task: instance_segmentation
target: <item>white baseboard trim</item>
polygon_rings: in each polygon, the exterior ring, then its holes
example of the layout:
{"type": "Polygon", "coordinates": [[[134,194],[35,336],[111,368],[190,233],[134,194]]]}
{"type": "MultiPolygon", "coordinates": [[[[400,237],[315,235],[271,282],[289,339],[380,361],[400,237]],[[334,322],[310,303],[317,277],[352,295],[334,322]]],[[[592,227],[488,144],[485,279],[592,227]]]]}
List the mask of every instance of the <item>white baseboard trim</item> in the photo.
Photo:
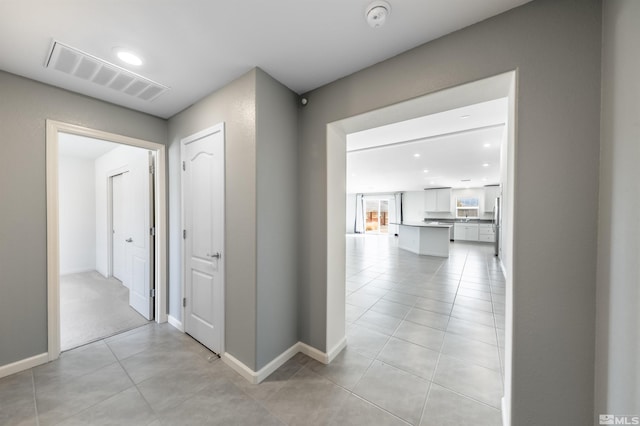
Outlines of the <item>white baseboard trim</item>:
{"type": "Polygon", "coordinates": [[[298,342],[285,351],[262,368],[256,372],[234,357],[227,352],[222,355],[222,360],[235,371],[253,384],[258,384],[260,383],[276,370],[299,352],[299,342],[298,342]]]}
{"type": "Polygon", "coordinates": [[[297,344],[299,347],[299,351],[321,363],[325,364],[329,364],[329,355],[313,347],[302,342],[298,342],[297,344]]]}
{"type": "Polygon", "coordinates": [[[89,272],[92,272],[97,270],[93,267],[87,267],[85,268],[76,268],[63,271],[60,272],[60,276],[89,272]]]}
{"type": "Polygon", "coordinates": [[[299,352],[298,343],[296,343],[262,368],[256,372],[257,383],[260,383],[276,370],[299,352]]]}
{"type": "Polygon", "coordinates": [[[8,376],[28,369],[33,367],[47,363],[49,359],[48,353],[43,353],[38,355],[8,364],[0,367],[0,378],[8,376]]]}
{"type": "Polygon", "coordinates": [[[347,343],[346,336],[345,336],[327,353],[328,360],[327,364],[334,360],[337,355],[346,347],[347,343]]]}
{"type": "Polygon", "coordinates": [[[184,327],[181,321],[170,315],[167,316],[168,323],[177,329],[182,332],[185,332],[184,327]]]}
{"type": "Polygon", "coordinates": [[[285,351],[262,368],[256,373],[257,379],[257,383],[260,383],[276,370],[299,352],[299,347],[298,349],[299,342],[298,342],[285,351]]]}
{"type": "Polygon", "coordinates": [[[253,384],[259,383],[257,380],[257,373],[248,367],[243,363],[233,356],[227,352],[224,352],[221,357],[222,361],[243,377],[248,381],[253,384]]]}
{"type": "Polygon", "coordinates": [[[333,357],[326,353],[320,351],[302,342],[298,342],[293,345],[258,371],[254,371],[236,358],[227,352],[223,353],[221,358],[226,364],[252,384],[259,384],[280,367],[295,355],[300,352],[324,364],[328,364],[346,345],[346,337],[332,350],[333,357]]]}

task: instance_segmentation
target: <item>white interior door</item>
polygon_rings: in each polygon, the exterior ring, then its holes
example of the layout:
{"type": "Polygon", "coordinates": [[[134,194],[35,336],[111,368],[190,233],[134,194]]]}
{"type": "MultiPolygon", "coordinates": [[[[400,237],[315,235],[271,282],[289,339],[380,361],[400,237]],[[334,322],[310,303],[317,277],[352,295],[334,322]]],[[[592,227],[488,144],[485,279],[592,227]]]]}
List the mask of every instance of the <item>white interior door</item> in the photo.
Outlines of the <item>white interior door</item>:
{"type": "Polygon", "coordinates": [[[185,297],[184,304],[185,331],[217,354],[223,350],[224,269],[224,129],[222,124],[183,140],[182,150],[183,170],[183,202],[185,273],[185,297]]]}
{"type": "Polygon", "coordinates": [[[124,174],[120,174],[111,177],[112,233],[111,231],[112,243],[112,275],[126,285],[125,274],[125,239],[127,238],[125,226],[124,207],[125,207],[124,196],[124,187],[123,182],[124,178],[124,174]]]}
{"type": "Polygon", "coordinates": [[[126,274],[130,281],[129,286],[129,302],[132,307],[147,319],[153,319],[154,313],[154,286],[154,242],[155,238],[153,226],[153,159],[151,153],[146,150],[138,150],[130,156],[129,172],[126,176],[125,184],[126,212],[129,231],[126,241],[126,274]]]}

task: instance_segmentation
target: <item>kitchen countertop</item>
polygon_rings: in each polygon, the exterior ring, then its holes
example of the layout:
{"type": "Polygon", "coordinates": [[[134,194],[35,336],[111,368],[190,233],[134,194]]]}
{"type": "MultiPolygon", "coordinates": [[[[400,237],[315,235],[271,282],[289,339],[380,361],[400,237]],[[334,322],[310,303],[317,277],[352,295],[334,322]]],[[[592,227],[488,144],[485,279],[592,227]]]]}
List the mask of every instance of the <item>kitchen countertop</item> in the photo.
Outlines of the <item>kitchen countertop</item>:
{"type": "Polygon", "coordinates": [[[450,236],[453,231],[453,224],[448,224],[432,223],[420,221],[406,221],[399,225],[400,227],[398,237],[398,246],[400,249],[407,250],[416,254],[441,257],[449,257],[450,236]]]}
{"type": "Polygon", "coordinates": [[[445,219],[429,218],[424,220],[425,223],[433,222],[444,223],[454,224],[455,223],[470,223],[472,224],[477,223],[484,224],[482,223],[489,224],[493,223],[493,219],[469,219],[468,221],[464,219],[445,219]]]}
{"type": "Polygon", "coordinates": [[[396,223],[392,223],[390,224],[405,226],[419,227],[442,228],[449,228],[454,225],[452,224],[454,223],[442,223],[434,221],[430,222],[410,222],[396,223]]]}

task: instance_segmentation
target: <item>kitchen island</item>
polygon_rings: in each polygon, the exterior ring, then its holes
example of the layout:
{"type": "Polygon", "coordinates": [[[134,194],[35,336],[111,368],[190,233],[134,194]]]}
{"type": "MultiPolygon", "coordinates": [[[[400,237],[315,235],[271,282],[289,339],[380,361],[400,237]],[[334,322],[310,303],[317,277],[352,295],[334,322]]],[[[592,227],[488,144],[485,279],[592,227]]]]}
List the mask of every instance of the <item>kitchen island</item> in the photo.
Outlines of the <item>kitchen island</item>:
{"type": "Polygon", "coordinates": [[[425,255],[441,257],[449,257],[450,228],[454,225],[449,224],[421,222],[411,223],[403,222],[399,227],[399,236],[398,247],[420,255],[425,255]]]}

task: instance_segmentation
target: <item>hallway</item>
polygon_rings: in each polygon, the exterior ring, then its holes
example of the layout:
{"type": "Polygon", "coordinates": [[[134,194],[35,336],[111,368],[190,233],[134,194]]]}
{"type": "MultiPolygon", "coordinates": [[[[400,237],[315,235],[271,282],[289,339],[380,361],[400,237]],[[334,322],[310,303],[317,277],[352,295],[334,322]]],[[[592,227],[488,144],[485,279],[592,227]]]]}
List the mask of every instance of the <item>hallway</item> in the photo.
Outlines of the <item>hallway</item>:
{"type": "Polygon", "coordinates": [[[397,249],[394,239],[382,236],[348,236],[347,327],[348,347],[328,366],[298,353],[259,385],[252,385],[197,342],[169,325],[153,323],[64,353],[56,361],[0,379],[0,425],[86,425],[90,424],[165,425],[366,425],[493,426],[501,424],[499,407],[502,388],[504,282],[489,246],[467,243],[453,243],[449,260],[417,256],[397,249]]]}

